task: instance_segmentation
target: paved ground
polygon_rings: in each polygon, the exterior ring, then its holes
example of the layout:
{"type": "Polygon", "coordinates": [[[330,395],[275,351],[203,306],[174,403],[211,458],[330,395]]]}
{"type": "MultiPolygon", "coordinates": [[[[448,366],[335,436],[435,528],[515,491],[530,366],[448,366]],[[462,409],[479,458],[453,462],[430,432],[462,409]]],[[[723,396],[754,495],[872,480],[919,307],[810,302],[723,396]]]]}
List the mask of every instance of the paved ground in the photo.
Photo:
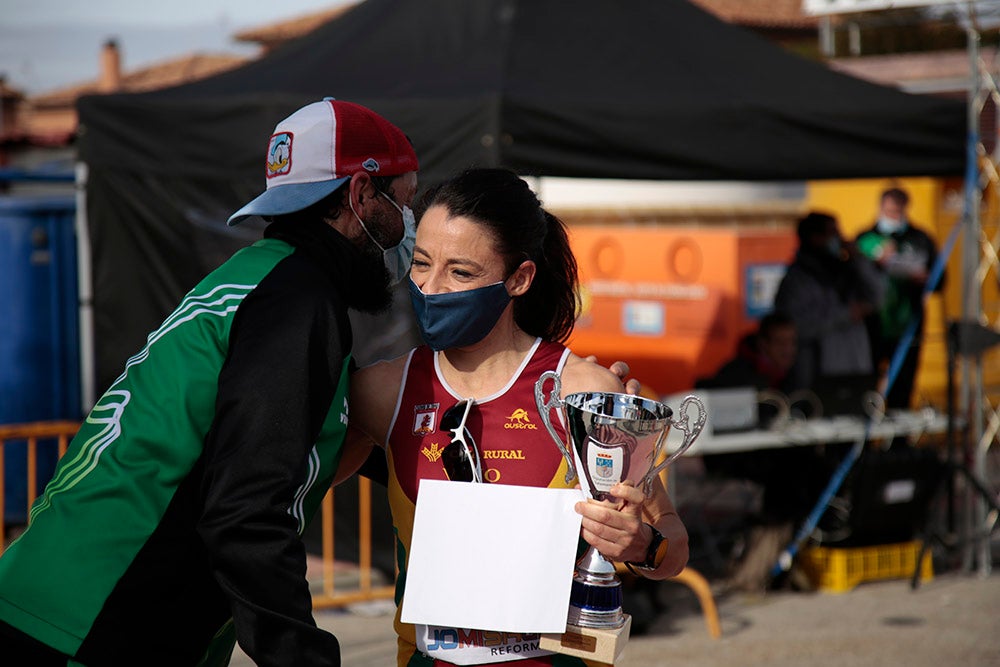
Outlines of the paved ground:
{"type": "Polygon", "coordinates": [[[915,592],[903,581],[865,584],[846,594],[780,592],[757,596],[739,596],[719,601],[724,635],[721,640],[711,640],[696,613],[669,613],[656,620],[648,635],[631,640],[621,666],[683,665],[689,667],[764,665],[775,667],[808,665],[812,667],[926,667],[946,665],[977,667],[1000,666],[1000,574],[985,579],[949,574],[926,583],[915,592]]]}
{"type": "MultiPolygon", "coordinates": [[[[694,597],[685,587],[670,582],[659,585],[658,598],[667,608],[654,619],[647,634],[632,638],[619,663],[620,667],[670,666],[699,667],[739,667],[752,665],[830,667],[995,667],[1000,664],[1000,571],[984,579],[975,574],[943,573],[913,591],[906,580],[862,584],[849,593],[837,594],[782,591],[758,595],[741,594],[718,599],[724,635],[718,641],[710,638],[694,597]]],[[[393,665],[395,653],[391,606],[382,603],[359,607],[349,612],[319,612],[317,622],[341,638],[344,666],[393,665]]],[[[253,663],[240,653],[232,663],[237,667],[249,667],[253,663]]]]}
{"type": "MultiPolygon", "coordinates": [[[[756,594],[716,595],[724,636],[716,641],[710,637],[694,594],[683,585],[664,581],[652,589],[661,612],[632,610],[635,628],[639,619],[645,616],[647,632],[633,635],[618,665],[622,667],[748,667],[1000,667],[1000,531],[995,531],[991,543],[993,573],[985,578],[961,571],[952,552],[949,563],[936,552],[936,576],[913,591],[906,579],[861,584],[850,592],[837,594],[785,590],[756,594]]],[[[396,646],[391,624],[394,607],[387,601],[340,611],[318,612],[316,622],[337,635],[341,642],[344,666],[394,666],[396,646]]],[[[702,519],[723,527],[741,512],[750,512],[759,500],[752,489],[729,485],[685,519],[692,534],[692,566],[700,569],[721,590],[720,560],[732,545],[724,540],[708,548],[708,533],[696,529],[702,519]]],[[[697,497],[704,497],[704,489],[691,485],[700,471],[684,464],[676,466],[683,478],[677,489],[698,489],[697,497]]],[[[236,667],[251,667],[253,663],[240,652],[231,663],[236,667]]],[[[996,468],[1000,471],[1000,450],[995,449],[996,468]]]]}

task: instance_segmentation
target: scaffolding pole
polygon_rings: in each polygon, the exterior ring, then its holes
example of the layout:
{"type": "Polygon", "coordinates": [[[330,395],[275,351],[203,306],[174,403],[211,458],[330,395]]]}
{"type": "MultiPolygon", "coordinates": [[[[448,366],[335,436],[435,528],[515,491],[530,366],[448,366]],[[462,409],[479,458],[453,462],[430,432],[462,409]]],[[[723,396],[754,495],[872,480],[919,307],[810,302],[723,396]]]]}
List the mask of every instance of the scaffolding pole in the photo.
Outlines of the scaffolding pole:
{"type": "MultiPolygon", "coordinates": [[[[965,211],[961,260],[962,272],[962,317],[964,321],[995,328],[998,323],[990,321],[983,299],[983,285],[990,276],[1000,277],[994,238],[984,233],[983,199],[989,194],[993,203],[1000,191],[999,141],[992,154],[987,151],[980,131],[981,119],[987,103],[991,100],[1000,109],[1000,93],[993,67],[984,61],[980,47],[981,38],[974,7],[971,3],[967,7],[967,45],[969,64],[967,172],[965,186],[965,211]]],[[[992,403],[984,383],[983,354],[963,355],[961,364],[962,376],[959,405],[967,420],[967,434],[964,458],[978,480],[988,480],[987,459],[988,450],[996,438],[1000,412],[992,403]]],[[[982,528],[988,524],[988,504],[969,484],[964,488],[962,532],[966,546],[962,554],[962,567],[967,571],[977,570],[980,576],[986,577],[992,571],[991,532],[982,528]]],[[[992,217],[997,215],[995,204],[986,208],[992,217]]]]}

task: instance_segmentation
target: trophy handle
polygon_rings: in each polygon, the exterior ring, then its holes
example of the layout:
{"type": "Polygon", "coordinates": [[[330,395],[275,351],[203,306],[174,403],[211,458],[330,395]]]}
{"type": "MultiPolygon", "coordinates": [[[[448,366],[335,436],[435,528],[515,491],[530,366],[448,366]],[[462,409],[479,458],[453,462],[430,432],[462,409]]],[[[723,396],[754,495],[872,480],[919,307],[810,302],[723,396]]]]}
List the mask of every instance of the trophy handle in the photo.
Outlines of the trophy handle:
{"type": "Polygon", "coordinates": [[[572,455],[567,445],[559,437],[552,424],[550,416],[550,412],[553,408],[561,410],[565,403],[560,399],[561,387],[561,380],[559,375],[552,371],[545,371],[535,383],[535,396],[536,404],[542,420],[547,430],[567,462],[566,484],[570,483],[577,475],[572,455]],[[544,382],[549,379],[553,380],[553,387],[547,399],[544,392],[544,382]]]}
{"type": "MultiPolygon", "coordinates": [[[[643,485],[648,486],[652,479],[677,458],[685,453],[699,436],[705,425],[707,418],[707,412],[701,400],[694,396],[687,396],[682,402],[678,410],[679,418],[670,420],[671,425],[684,433],[682,445],[661,463],[647,473],[643,480],[643,485]],[[687,411],[690,405],[695,405],[699,411],[693,425],[689,425],[690,421],[687,411]]],[[[662,437],[665,442],[666,433],[662,437]]]]}

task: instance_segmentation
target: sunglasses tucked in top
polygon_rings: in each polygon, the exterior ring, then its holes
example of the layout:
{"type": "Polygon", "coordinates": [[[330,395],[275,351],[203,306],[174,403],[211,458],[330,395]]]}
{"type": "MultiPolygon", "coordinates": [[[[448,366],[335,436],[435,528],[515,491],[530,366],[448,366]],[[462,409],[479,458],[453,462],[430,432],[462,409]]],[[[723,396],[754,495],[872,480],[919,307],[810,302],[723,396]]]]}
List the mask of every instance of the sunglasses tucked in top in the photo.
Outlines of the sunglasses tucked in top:
{"type": "Polygon", "coordinates": [[[468,398],[460,401],[446,411],[440,421],[441,429],[451,433],[451,442],[444,449],[442,453],[442,463],[449,480],[483,483],[483,478],[480,457],[476,444],[466,426],[467,419],[476,399],[468,398]]]}

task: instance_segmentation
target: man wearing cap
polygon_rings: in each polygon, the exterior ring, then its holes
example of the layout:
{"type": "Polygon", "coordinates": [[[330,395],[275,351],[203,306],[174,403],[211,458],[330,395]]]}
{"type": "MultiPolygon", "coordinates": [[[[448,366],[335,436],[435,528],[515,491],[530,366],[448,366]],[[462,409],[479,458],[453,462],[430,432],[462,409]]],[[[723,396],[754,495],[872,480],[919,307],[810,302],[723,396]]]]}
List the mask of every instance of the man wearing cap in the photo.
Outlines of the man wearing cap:
{"type": "Polygon", "coordinates": [[[256,214],[271,221],[261,241],[241,250],[197,285],[147,341],[91,411],[42,496],[31,508],[29,529],[0,557],[0,655],[5,665],[227,665],[235,637],[257,665],[340,665],[337,638],[315,626],[305,574],[305,549],[299,537],[331,483],[338,466],[347,425],[347,390],[352,340],[347,308],[375,312],[390,305],[390,284],[405,275],[412,252],[415,225],[409,207],[417,188],[417,157],[402,131],[365,107],[330,99],[307,105],[279,123],[269,141],[266,157],[266,191],[229,218],[232,225],[256,214]]]}

